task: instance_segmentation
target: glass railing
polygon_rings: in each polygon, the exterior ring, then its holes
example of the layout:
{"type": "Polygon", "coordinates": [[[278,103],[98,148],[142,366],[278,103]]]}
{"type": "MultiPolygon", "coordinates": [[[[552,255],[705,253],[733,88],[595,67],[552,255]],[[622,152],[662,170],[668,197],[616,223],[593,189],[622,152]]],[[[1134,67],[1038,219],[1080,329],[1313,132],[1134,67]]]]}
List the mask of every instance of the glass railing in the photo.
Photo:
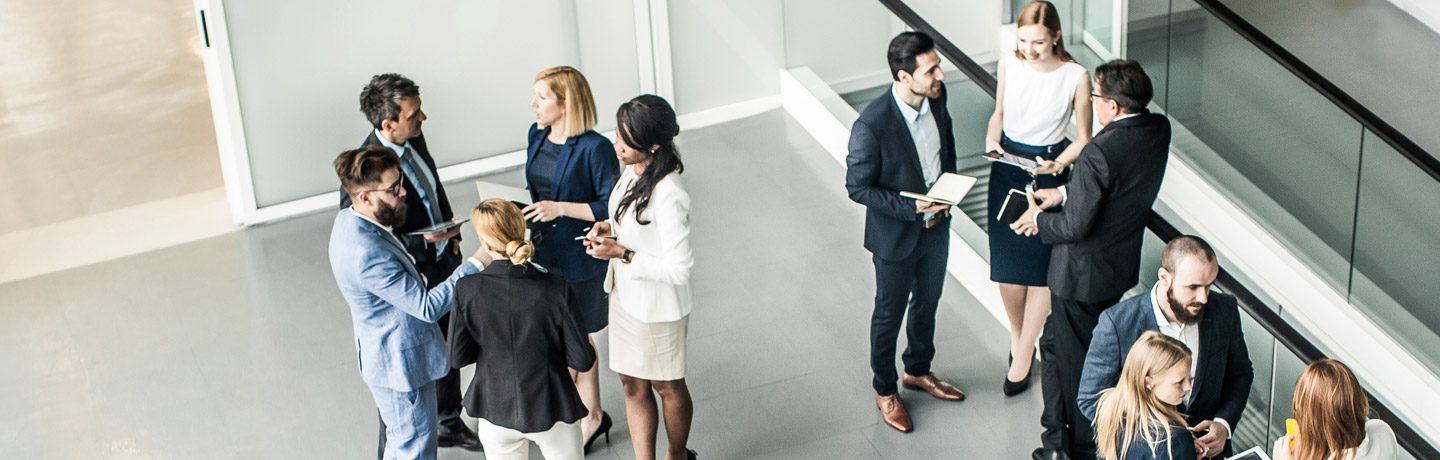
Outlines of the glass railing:
{"type": "MultiPolygon", "coordinates": [[[[1434,240],[1440,225],[1440,213],[1420,211],[1440,197],[1440,184],[1408,165],[1408,160],[1369,136],[1361,126],[1286,73],[1219,24],[1206,19],[1206,12],[1189,5],[1172,18],[1171,11],[1189,0],[1163,3],[1162,17],[1130,14],[1123,27],[1109,27],[1107,36],[1067,37],[1067,43],[1098,43],[1109,37],[1109,46],[1097,51],[1085,45],[1069,45],[1081,63],[1093,69],[1105,53],[1119,52],[1141,61],[1156,83],[1155,109],[1175,118],[1177,154],[1204,171],[1217,187],[1244,198],[1249,212],[1285,217],[1261,220],[1297,254],[1306,254],[1337,290],[1350,293],[1351,302],[1368,313],[1391,318],[1379,323],[1413,337],[1433,336],[1439,319],[1392,321],[1397,311],[1413,318],[1412,308],[1440,298],[1440,283],[1415,282],[1420,276],[1408,274],[1424,260],[1440,260],[1440,254],[1420,243],[1434,240]],[[1238,88],[1245,92],[1234,96],[1218,95],[1238,88]]],[[[978,158],[988,118],[994,107],[994,67],[978,64],[901,0],[785,0],[787,67],[817,75],[815,79],[837,103],[827,105],[846,127],[864,106],[890,87],[883,48],[859,39],[885,41],[905,27],[926,31],[941,41],[961,172],[982,180],[961,208],[971,219],[955,219],[951,225],[966,243],[988,260],[984,195],[988,164],[978,158]],[[827,24],[814,18],[839,17],[837,10],[869,16],[827,24]],[[865,52],[835,52],[850,45],[865,52]]],[[[1235,448],[1267,447],[1284,432],[1284,419],[1291,416],[1290,397],[1304,364],[1321,356],[1319,350],[1282,319],[1282,307],[1265,304],[1227,272],[1217,289],[1237,296],[1243,303],[1242,324],[1256,374],[1247,407],[1234,435],[1235,448]]],[[[1141,284],[1131,291],[1136,295],[1153,285],[1161,247],[1175,229],[1153,212],[1151,231],[1145,235],[1141,284]]],[[[1377,402],[1377,415],[1413,438],[1415,432],[1377,402]]],[[[1055,1],[1062,11],[1085,11],[1085,0],[1055,1]]],[[[1422,439],[1412,441],[1423,459],[1436,452],[1422,439]]],[[[1083,28],[1079,20],[1067,22],[1072,31],[1083,28]]]]}

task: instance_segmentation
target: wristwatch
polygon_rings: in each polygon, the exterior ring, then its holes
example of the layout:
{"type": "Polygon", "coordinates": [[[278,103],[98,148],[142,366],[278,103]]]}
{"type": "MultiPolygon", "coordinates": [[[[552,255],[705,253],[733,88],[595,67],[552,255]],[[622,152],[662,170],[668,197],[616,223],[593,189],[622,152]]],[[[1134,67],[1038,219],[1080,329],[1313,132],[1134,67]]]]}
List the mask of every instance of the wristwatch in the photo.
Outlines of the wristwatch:
{"type": "Polygon", "coordinates": [[[623,263],[628,264],[632,262],[635,252],[629,249],[625,249],[625,250],[622,254],[621,259],[623,263]]]}

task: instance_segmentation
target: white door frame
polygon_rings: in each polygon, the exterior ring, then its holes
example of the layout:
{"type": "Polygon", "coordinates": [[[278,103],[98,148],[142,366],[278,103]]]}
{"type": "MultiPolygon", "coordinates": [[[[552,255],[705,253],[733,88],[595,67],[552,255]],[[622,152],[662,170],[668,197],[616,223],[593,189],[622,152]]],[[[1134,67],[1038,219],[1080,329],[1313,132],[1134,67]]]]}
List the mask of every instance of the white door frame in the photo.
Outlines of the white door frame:
{"type": "MultiPolygon", "coordinates": [[[[332,193],[301,198],[263,207],[257,204],[239,99],[225,13],[225,0],[192,0],[201,41],[212,115],[230,215],[233,222],[246,226],[284,218],[333,206],[334,198],[332,193]]],[[[673,71],[671,63],[667,0],[633,0],[637,57],[641,91],[661,95],[674,104],[673,71]]],[[[505,154],[441,168],[441,178],[471,176],[524,163],[522,153],[505,154]]]]}

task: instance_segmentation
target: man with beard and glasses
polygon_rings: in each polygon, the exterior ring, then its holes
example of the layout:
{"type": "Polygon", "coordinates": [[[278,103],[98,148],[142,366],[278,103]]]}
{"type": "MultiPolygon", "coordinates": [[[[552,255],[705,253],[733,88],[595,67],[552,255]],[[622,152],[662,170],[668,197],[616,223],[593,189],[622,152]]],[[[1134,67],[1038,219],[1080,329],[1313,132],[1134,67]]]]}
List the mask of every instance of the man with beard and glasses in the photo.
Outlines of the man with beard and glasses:
{"type": "Polygon", "coordinates": [[[966,397],[959,389],[935,376],[930,369],[935,353],[934,339],[936,311],[946,273],[949,238],[950,206],[902,197],[901,191],[924,192],[945,172],[956,173],[955,142],[939,56],[931,38],[920,32],[904,32],[893,38],[886,53],[893,82],[891,89],[872,101],[854,122],[848,148],[846,182],[849,197],[866,208],[864,247],[872,253],[876,274],[876,292],[871,321],[870,355],[875,401],[885,423],[900,432],[911,432],[912,423],[898,393],[897,379],[908,389],[919,390],[941,400],[958,401],[966,397]],[[904,376],[896,375],[895,354],[902,319],[906,323],[907,347],[903,354],[904,376]]]}
{"type": "MultiPolygon", "coordinates": [[[[461,264],[459,227],[417,235],[411,233],[439,223],[451,221],[454,217],[446,191],[439,179],[435,161],[428,148],[421,126],[428,118],[424,111],[418,85],[408,78],[396,73],[374,75],[360,93],[360,109],[372,128],[362,144],[386,147],[397,154],[405,193],[404,222],[393,227],[395,236],[400,240],[429,288],[435,287],[461,264]]],[[[457,447],[476,452],[484,450],[477,436],[460,417],[462,402],[460,370],[454,369],[436,383],[438,411],[440,419],[438,442],[440,447],[457,447]]],[[[379,428],[378,456],[383,457],[386,427],[382,418],[379,428]]],[[[443,337],[449,332],[449,315],[445,315],[437,322],[443,337]]],[[[340,194],[341,209],[351,206],[349,195],[342,190],[340,194]]]]}
{"type": "Polygon", "coordinates": [[[337,214],[329,243],[329,261],[339,289],[351,309],[361,379],[369,386],[386,429],[384,459],[435,459],[438,446],[437,381],[452,369],[447,358],[445,341],[436,325],[451,309],[454,289],[459,278],[480,272],[488,258],[483,249],[430,288],[404,245],[392,231],[406,222],[406,183],[400,171],[400,159],[392,150],[378,146],[367,146],[339,154],[333,165],[351,204],[337,214]]]}
{"type": "Polygon", "coordinates": [[[1236,298],[1209,290],[1220,272],[1215,254],[1205,240],[1192,236],[1180,236],[1168,243],[1162,253],[1159,280],[1149,292],[1123,301],[1101,314],[1084,362],[1077,404],[1084,416],[1093,420],[1100,391],[1115,386],[1128,351],[1144,332],[1154,330],[1183,342],[1192,352],[1191,371],[1193,386],[1180,408],[1196,437],[1195,450],[1201,458],[1222,458],[1230,454],[1228,440],[1243,411],[1254,375],[1242,331],[1236,298]]]}

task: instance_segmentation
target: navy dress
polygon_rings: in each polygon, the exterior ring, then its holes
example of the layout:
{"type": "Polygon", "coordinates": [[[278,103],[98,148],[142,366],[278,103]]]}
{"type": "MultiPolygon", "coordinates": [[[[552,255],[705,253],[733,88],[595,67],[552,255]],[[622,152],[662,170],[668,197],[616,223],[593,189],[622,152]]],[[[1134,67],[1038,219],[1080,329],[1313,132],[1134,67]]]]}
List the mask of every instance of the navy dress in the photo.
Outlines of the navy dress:
{"type": "MultiPolygon", "coordinates": [[[[547,138],[550,130],[531,125],[525,173],[532,200],[587,203],[597,221],[607,219],[609,197],[619,170],[618,160],[608,139],[592,130],[569,138],[562,144],[551,143],[547,138]]],[[[607,262],[593,258],[584,252],[583,243],[574,238],[584,235],[593,222],[565,217],[561,217],[548,222],[530,224],[535,248],[532,263],[566,280],[575,292],[578,309],[576,317],[585,334],[594,333],[608,326],[608,297],[602,288],[607,262]]]]}
{"type": "MultiPolygon", "coordinates": [[[[1007,223],[1000,221],[997,217],[1006,196],[1011,189],[1022,191],[1034,179],[1036,189],[1057,187],[1067,182],[1069,175],[1068,169],[1057,176],[1049,175],[1031,176],[1029,172],[1013,165],[993,162],[991,168],[988,195],[988,227],[992,282],[1031,286],[1047,286],[1047,275],[1051,249],[1037,236],[1029,237],[1017,235],[1007,223]]],[[[1034,146],[1017,143],[1002,134],[1001,146],[1006,152],[1032,159],[1038,156],[1052,161],[1056,159],[1071,142],[1067,139],[1051,146],[1034,146]]]]}

